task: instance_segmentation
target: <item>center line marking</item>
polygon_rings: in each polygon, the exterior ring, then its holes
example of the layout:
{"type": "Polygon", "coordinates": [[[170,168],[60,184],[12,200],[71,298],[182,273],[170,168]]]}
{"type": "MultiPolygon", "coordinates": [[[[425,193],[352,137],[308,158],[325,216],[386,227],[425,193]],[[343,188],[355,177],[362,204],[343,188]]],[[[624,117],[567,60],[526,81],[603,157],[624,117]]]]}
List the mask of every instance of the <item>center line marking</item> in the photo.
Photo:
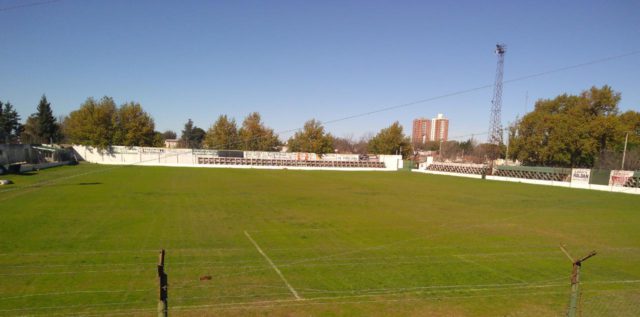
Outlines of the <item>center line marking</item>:
{"type": "Polygon", "coordinates": [[[245,235],[255,247],[260,254],[265,258],[270,265],[275,271],[286,285],[297,300],[302,300],[302,296],[301,298],[296,291],[286,279],[279,269],[276,266],[272,261],[263,251],[253,238],[249,234],[245,229],[244,233],[245,235]]]}

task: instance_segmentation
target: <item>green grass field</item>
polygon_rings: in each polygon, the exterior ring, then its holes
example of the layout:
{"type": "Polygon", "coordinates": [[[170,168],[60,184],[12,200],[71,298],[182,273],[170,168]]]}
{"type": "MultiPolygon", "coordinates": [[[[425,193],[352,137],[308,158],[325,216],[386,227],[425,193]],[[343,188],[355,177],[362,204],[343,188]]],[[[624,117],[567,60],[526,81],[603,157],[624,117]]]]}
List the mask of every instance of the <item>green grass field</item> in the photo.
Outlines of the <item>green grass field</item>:
{"type": "Polygon", "coordinates": [[[157,300],[156,262],[159,249],[167,249],[170,316],[234,315],[343,316],[563,316],[569,300],[571,264],[558,247],[562,243],[577,257],[595,249],[599,253],[582,266],[582,316],[639,316],[640,309],[640,196],[400,172],[349,172],[132,167],[119,167],[84,164],[41,171],[28,176],[2,175],[16,183],[0,189],[0,316],[155,315],[157,300]],[[264,256],[280,270],[281,277],[264,256]],[[208,274],[213,279],[201,281],[208,274]]]}

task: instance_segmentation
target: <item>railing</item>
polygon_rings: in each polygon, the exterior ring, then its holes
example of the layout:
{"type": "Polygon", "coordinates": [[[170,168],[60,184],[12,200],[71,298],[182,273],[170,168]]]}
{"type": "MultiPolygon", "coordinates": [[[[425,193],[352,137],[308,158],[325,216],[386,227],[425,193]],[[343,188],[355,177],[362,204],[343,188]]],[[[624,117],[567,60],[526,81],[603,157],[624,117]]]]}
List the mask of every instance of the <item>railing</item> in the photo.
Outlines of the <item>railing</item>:
{"type": "Polygon", "coordinates": [[[229,165],[260,166],[276,166],[299,167],[314,167],[347,168],[385,168],[384,162],[352,161],[335,161],[313,160],[295,160],[273,159],[251,159],[243,158],[221,157],[198,157],[198,164],[229,165]]]}
{"type": "Polygon", "coordinates": [[[488,170],[488,166],[480,164],[471,164],[449,163],[431,163],[426,169],[430,171],[445,172],[455,173],[470,174],[475,174],[479,175],[486,174],[488,170]]]}

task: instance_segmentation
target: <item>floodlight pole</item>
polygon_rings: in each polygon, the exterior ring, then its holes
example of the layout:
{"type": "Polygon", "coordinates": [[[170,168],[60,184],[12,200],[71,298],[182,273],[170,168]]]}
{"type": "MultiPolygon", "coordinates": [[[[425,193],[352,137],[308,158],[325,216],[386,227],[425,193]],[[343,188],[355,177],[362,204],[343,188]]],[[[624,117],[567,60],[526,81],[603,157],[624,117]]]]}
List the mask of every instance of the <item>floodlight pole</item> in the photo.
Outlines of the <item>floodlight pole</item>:
{"type": "Polygon", "coordinates": [[[157,270],[158,268],[159,292],[159,298],[157,310],[158,312],[158,317],[168,317],[168,305],[167,301],[168,293],[168,277],[164,270],[164,266],[165,250],[161,249],[159,256],[159,260],[157,270]]]}
{"type": "Polygon", "coordinates": [[[577,315],[579,298],[580,294],[579,290],[580,272],[581,264],[588,259],[596,255],[596,251],[592,251],[587,255],[580,259],[574,260],[565,249],[561,245],[561,249],[565,254],[571,260],[573,265],[572,269],[571,280],[571,295],[570,299],[569,308],[567,312],[567,317],[576,317],[577,315]]]}

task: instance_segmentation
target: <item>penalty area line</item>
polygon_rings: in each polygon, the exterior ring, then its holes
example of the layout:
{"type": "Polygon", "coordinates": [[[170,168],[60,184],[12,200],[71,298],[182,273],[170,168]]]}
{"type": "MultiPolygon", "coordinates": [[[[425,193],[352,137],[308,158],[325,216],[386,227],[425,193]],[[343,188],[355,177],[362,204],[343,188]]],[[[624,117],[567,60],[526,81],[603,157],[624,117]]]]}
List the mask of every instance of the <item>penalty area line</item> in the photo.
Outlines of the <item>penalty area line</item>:
{"type": "Polygon", "coordinates": [[[300,300],[302,299],[297,292],[291,285],[287,280],[282,273],[273,262],[260,247],[257,243],[245,229],[244,233],[245,235],[254,246],[257,250],[265,259],[279,276],[291,292],[296,299],[296,300],[300,300]]]}

